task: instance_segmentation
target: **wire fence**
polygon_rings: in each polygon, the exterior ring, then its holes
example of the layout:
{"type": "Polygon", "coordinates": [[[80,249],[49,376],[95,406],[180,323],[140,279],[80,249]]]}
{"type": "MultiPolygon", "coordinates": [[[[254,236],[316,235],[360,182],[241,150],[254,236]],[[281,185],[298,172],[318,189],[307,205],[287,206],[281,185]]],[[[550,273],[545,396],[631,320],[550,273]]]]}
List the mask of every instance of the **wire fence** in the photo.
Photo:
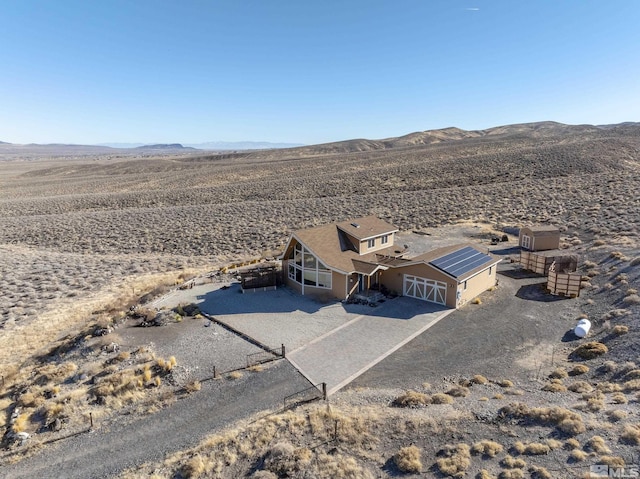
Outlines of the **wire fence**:
{"type": "Polygon", "coordinates": [[[321,399],[327,400],[327,390],[326,383],[323,382],[309,387],[284,397],[283,404],[284,409],[290,408],[302,404],[321,399]]]}

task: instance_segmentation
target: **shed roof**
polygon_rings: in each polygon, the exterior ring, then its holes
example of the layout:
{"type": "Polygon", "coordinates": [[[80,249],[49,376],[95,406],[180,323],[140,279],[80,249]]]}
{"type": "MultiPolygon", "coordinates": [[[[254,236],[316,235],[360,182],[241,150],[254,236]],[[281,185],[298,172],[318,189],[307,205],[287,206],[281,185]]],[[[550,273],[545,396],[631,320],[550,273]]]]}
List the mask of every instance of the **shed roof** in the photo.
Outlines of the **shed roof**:
{"type": "Polygon", "coordinates": [[[538,225],[536,226],[529,226],[524,228],[528,229],[537,236],[554,235],[559,234],[560,232],[559,228],[554,226],[548,225],[538,225]]]}

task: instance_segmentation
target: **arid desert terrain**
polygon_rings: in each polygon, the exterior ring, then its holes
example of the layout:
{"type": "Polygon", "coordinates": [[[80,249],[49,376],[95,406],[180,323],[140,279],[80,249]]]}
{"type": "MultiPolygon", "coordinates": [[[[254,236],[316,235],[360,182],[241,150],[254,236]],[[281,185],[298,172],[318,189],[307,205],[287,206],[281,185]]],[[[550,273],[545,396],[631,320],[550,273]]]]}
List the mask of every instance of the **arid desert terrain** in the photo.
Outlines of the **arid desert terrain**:
{"type": "Polygon", "coordinates": [[[0,432],[0,477],[159,477],[349,478],[392,477],[563,478],[588,477],[590,465],[629,466],[640,465],[640,146],[640,125],[570,126],[547,122],[468,132],[452,128],[381,140],[357,140],[288,149],[227,153],[187,152],[138,155],[55,148],[42,152],[0,144],[0,432]],[[498,287],[452,314],[327,399],[283,408],[282,396],[305,388],[304,380],[283,360],[247,369],[243,359],[256,347],[224,328],[201,344],[206,320],[197,311],[180,307],[170,313],[169,324],[134,334],[126,329],[146,315],[153,316],[151,301],[185,281],[229,283],[235,278],[218,272],[226,265],[277,257],[292,230],[373,214],[397,226],[408,242],[461,239],[488,244],[492,235],[509,235],[498,287]],[[537,290],[541,278],[523,275],[515,263],[518,228],[533,224],[553,224],[562,231],[562,248],[578,256],[583,288],[578,298],[552,301],[537,290]],[[206,381],[192,369],[205,352],[226,371],[222,377],[206,381]],[[568,341],[566,334],[581,317],[594,323],[589,338],[568,341]],[[125,435],[139,454],[117,456],[109,453],[125,435]],[[260,401],[252,400],[251,391],[260,390],[260,401]]]}

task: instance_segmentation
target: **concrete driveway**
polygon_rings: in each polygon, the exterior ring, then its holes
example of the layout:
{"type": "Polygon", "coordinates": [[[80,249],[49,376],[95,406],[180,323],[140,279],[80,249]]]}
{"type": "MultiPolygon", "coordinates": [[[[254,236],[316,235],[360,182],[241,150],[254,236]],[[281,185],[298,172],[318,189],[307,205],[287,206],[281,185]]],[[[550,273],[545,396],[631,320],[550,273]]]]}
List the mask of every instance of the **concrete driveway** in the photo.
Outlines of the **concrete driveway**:
{"type": "Polygon", "coordinates": [[[195,303],[207,314],[265,345],[274,348],[285,345],[289,361],[314,384],[326,382],[329,395],[334,393],[433,325],[453,310],[431,303],[405,297],[388,300],[376,307],[338,302],[321,303],[309,297],[302,296],[286,288],[270,291],[241,294],[239,284],[232,284],[223,289],[221,285],[205,285],[174,293],[155,305],[171,307],[181,303],[195,303]]]}
{"type": "Polygon", "coordinates": [[[425,331],[453,311],[434,304],[404,297],[400,297],[390,301],[355,318],[348,322],[288,354],[288,360],[314,384],[326,382],[328,395],[334,393],[425,331]]]}

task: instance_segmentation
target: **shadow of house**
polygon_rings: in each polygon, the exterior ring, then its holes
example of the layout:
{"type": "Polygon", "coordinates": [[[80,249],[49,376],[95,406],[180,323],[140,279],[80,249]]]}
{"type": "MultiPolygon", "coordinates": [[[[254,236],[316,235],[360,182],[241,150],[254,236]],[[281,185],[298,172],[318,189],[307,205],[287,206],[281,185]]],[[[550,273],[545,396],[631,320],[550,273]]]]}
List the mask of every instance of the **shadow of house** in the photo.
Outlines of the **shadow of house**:
{"type": "Polygon", "coordinates": [[[522,279],[529,279],[540,278],[543,276],[531,271],[518,268],[515,269],[511,269],[498,271],[498,274],[517,280],[522,279]]]}
{"type": "Polygon", "coordinates": [[[271,291],[258,291],[248,296],[243,294],[239,283],[232,283],[227,289],[218,289],[196,296],[198,307],[204,312],[210,315],[223,315],[261,313],[290,313],[296,311],[312,314],[329,305],[339,303],[335,301],[323,303],[312,298],[300,296],[285,288],[281,288],[271,291]]]}
{"type": "Polygon", "coordinates": [[[218,289],[196,297],[200,310],[209,315],[216,316],[243,314],[258,314],[302,312],[310,315],[317,313],[323,309],[340,308],[347,313],[375,317],[383,317],[404,320],[408,320],[418,315],[449,310],[447,306],[406,297],[400,297],[392,299],[373,307],[368,305],[344,303],[336,300],[322,302],[310,296],[301,296],[286,287],[271,291],[253,293],[249,296],[241,294],[240,285],[235,283],[226,289],[218,289]]]}
{"type": "Polygon", "coordinates": [[[527,300],[542,302],[554,302],[569,299],[571,299],[567,296],[553,295],[548,293],[546,288],[547,282],[537,283],[521,286],[516,293],[516,297],[527,300]]]}
{"type": "Polygon", "coordinates": [[[500,256],[507,256],[513,254],[518,254],[521,250],[521,248],[517,246],[512,246],[512,247],[496,249],[490,250],[491,254],[497,255],[500,256]]]}

